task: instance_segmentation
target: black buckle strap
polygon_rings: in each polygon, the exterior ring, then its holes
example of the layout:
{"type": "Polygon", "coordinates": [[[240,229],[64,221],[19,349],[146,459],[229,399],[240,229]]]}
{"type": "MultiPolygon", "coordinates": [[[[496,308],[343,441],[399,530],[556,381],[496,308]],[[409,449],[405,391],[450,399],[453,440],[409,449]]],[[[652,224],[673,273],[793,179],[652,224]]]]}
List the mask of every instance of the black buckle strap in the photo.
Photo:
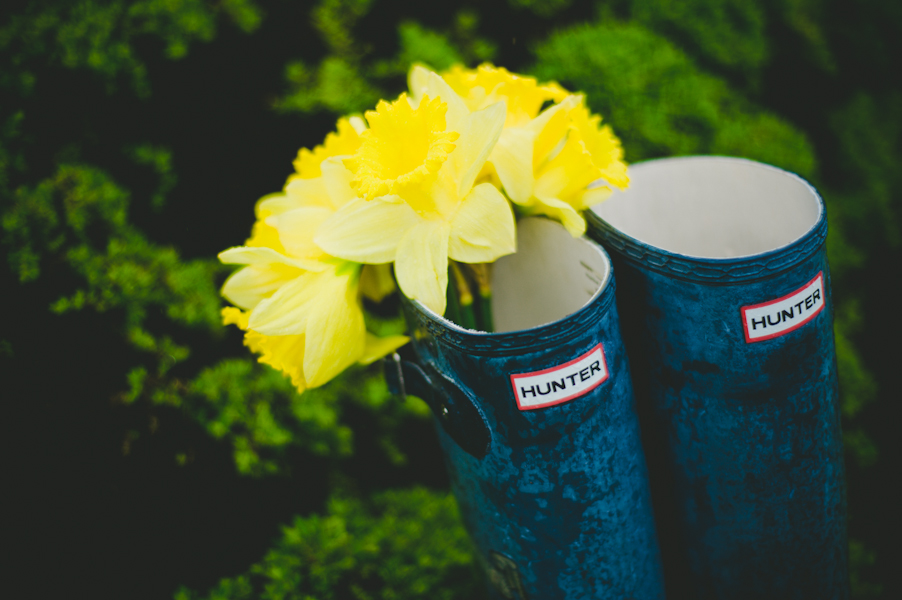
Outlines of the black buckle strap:
{"type": "Polygon", "coordinates": [[[405,400],[408,394],[419,397],[429,405],[445,432],[465,451],[476,458],[481,459],[486,455],[490,447],[491,439],[490,431],[483,415],[468,395],[451,379],[439,371],[431,362],[425,361],[421,364],[405,360],[396,352],[383,361],[385,378],[391,392],[405,400]]]}

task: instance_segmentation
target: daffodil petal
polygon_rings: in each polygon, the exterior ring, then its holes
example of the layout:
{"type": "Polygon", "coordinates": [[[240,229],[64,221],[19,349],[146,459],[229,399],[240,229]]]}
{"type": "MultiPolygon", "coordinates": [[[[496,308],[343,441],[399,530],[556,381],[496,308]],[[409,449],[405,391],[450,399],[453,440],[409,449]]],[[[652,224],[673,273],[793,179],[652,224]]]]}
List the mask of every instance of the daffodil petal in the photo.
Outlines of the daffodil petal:
{"type": "Polygon", "coordinates": [[[322,249],[314,243],[313,239],[319,227],[332,213],[331,209],[315,206],[294,209],[278,215],[268,217],[266,223],[276,228],[278,232],[280,241],[288,254],[294,257],[315,259],[323,255],[322,249]]]}
{"type": "Polygon", "coordinates": [[[602,202],[612,195],[612,190],[607,186],[600,186],[602,187],[591,188],[587,189],[580,198],[579,208],[584,210],[589,208],[602,202]]]}
{"type": "Polygon", "coordinates": [[[553,168],[544,169],[536,179],[533,192],[536,197],[541,198],[553,198],[558,197],[568,184],[568,173],[566,169],[562,164],[553,168]]]}
{"type": "Polygon", "coordinates": [[[303,392],[308,386],[303,374],[303,362],[305,354],[305,335],[273,336],[266,336],[254,331],[248,331],[245,335],[244,342],[252,352],[260,354],[258,362],[269,365],[289,376],[293,384],[299,392],[303,392]]]}
{"type": "Polygon", "coordinates": [[[536,133],[530,130],[521,128],[509,128],[503,130],[488,159],[494,167],[509,198],[514,202],[520,204],[526,204],[532,194],[534,180],[533,163],[533,149],[536,133]]]}
{"type": "Polygon", "coordinates": [[[333,156],[353,154],[359,146],[359,136],[365,129],[365,125],[360,117],[341,117],[336,124],[336,131],[326,135],[324,143],[311,150],[304,148],[300,149],[294,163],[296,173],[292,178],[314,178],[322,175],[321,166],[325,159],[333,156]]]}
{"type": "Polygon", "coordinates": [[[572,125],[590,156],[593,165],[599,169],[600,175],[609,183],[623,190],[628,186],[629,180],[626,170],[626,165],[623,161],[623,152],[620,141],[616,137],[609,126],[601,126],[601,116],[593,115],[586,106],[582,105],[571,113],[572,125]]]}
{"type": "Polygon", "coordinates": [[[284,248],[279,240],[278,231],[274,228],[268,225],[264,221],[256,220],[252,228],[251,237],[245,242],[244,246],[259,247],[266,247],[272,249],[281,254],[285,254],[284,248]]]}
{"type": "MultiPolygon", "coordinates": [[[[255,214],[258,219],[262,221],[271,216],[280,214],[306,205],[302,195],[296,194],[280,193],[270,195],[260,199],[255,207],[255,214]]],[[[315,181],[319,181],[318,180],[303,180],[308,182],[315,181]]]]}
{"type": "Polygon", "coordinates": [[[304,373],[308,386],[316,387],[330,380],[353,363],[357,362],[363,353],[365,342],[365,327],[363,314],[356,297],[356,285],[352,285],[349,275],[337,277],[330,284],[336,293],[322,294],[309,304],[309,317],[306,330],[306,345],[304,359],[304,373]],[[343,285],[344,289],[337,289],[343,285]]]}
{"type": "Polygon", "coordinates": [[[308,271],[317,272],[325,270],[329,266],[319,261],[288,257],[270,248],[265,247],[243,246],[228,249],[218,254],[220,261],[225,264],[249,264],[278,263],[308,271]]]}
{"type": "Polygon", "coordinates": [[[290,180],[284,187],[285,197],[282,201],[275,198],[260,204],[258,211],[270,209],[275,214],[303,206],[318,206],[326,208],[334,208],[332,200],[323,177],[322,176],[310,179],[296,178],[290,180]]]}
{"type": "Polygon", "coordinates": [[[243,330],[247,329],[247,325],[249,313],[234,307],[224,307],[221,311],[223,325],[233,324],[243,330]]]}
{"type": "Polygon", "coordinates": [[[333,272],[327,273],[306,273],[285,284],[270,297],[260,302],[251,313],[248,324],[249,329],[271,336],[294,335],[304,333],[307,325],[310,303],[317,301],[329,296],[334,296],[335,290],[332,280],[336,278],[333,272]]]}
{"type": "Polygon", "coordinates": [[[544,214],[562,223],[562,224],[573,237],[580,237],[585,233],[586,227],[585,220],[573,206],[557,198],[542,198],[533,209],[535,214],[544,214]]]}
{"type": "Polygon", "coordinates": [[[288,258],[270,248],[266,247],[252,246],[240,246],[227,249],[221,252],[217,255],[221,262],[225,264],[251,264],[277,262],[283,262],[288,258]]]}
{"type": "Polygon", "coordinates": [[[220,261],[225,264],[252,264],[277,263],[313,272],[323,271],[329,266],[319,261],[288,257],[268,247],[243,246],[228,249],[218,254],[220,261]]]}
{"type": "Polygon", "coordinates": [[[450,225],[441,220],[423,220],[408,231],[398,245],[395,272],[401,291],[410,299],[417,300],[438,315],[443,315],[446,307],[446,292],[448,281],[448,250],[450,225]]]}
{"type": "Polygon", "coordinates": [[[516,251],[515,220],[509,204],[499,191],[490,183],[484,183],[475,187],[462,203],[451,224],[451,228],[448,252],[451,258],[460,262],[473,263],[486,263],[516,251]]]}
{"type": "Polygon", "coordinates": [[[260,198],[255,205],[255,214],[256,218],[262,221],[267,217],[274,214],[278,214],[299,206],[298,199],[280,192],[266,195],[260,198]]]}
{"type": "Polygon", "coordinates": [[[232,274],[223,285],[221,292],[224,297],[235,305],[247,310],[253,309],[261,301],[275,293],[278,289],[302,273],[302,271],[279,264],[261,264],[244,267],[232,274]]]}
{"type": "Polygon", "coordinates": [[[364,351],[358,362],[363,365],[368,365],[381,358],[393,352],[405,344],[409,341],[409,337],[401,335],[394,335],[383,337],[378,337],[368,332],[366,334],[364,351]]]}
{"type": "Polygon", "coordinates": [[[409,86],[412,98],[417,105],[421,98],[425,95],[431,98],[439,97],[448,106],[445,117],[448,130],[458,131],[464,120],[470,113],[464,101],[445,81],[441,76],[421,66],[414,66],[411,70],[409,76],[409,86]]]}
{"type": "Polygon", "coordinates": [[[342,161],[344,157],[339,156],[337,157],[331,157],[323,161],[321,165],[323,185],[334,209],[338,209],[357,197],[350,184],[353,175],[344,165],[342,161]]]}
{"type": "Polygon", "coordinates": [[[328,254],[353,262],[377,264],[394,261],[399,241],[407,231],[417,223],[420,219],[409,205],[391,198],[386,201],[378,198],[371,201],[361,199],[353,200],[330,216],[320,227],[314,241],[328,254]]]}
{"type": "Polygon", "coordinates": [[[469,114],[465,120],[461,129],[456,148],[442,167],[443,175],[454,178],[458,182],[457,189],[458,197],[463,198],[469,193],[476,178],[490,154],[501,134],[504,124],[506,109],[504,102],[499,102],[479,111],[469,114]]]}
{"type": "Polygon", "coordinates": [[[533,152],[533,162],[534,168],[538,169],[544,161],[546,161],[566,135],[570,124],[569,113],[577,108],[582,100],[582,96],[576,95],[571,95],[558,104],[548,108],[531,121],[526,127],[536,134],[533,152]]]}

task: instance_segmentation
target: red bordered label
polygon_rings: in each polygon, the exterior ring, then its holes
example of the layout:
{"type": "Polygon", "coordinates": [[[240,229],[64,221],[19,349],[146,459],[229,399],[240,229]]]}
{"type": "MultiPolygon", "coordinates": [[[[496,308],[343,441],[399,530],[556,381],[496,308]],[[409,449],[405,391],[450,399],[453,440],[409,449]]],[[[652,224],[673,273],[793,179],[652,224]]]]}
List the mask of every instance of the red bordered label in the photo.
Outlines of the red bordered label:
{"type": "Polygon", "coordinates": [[[822,271],[814,279],[797,290],[777,299],[764,303],[742,307],[741,311],[746,343],[762,341],[778,337],[799,328],[813,319],[824,308],[825,300],[822,271]]]}
{"type": "Polygon", "coordinates": [[[609,376],[602,344],[600,343],[587,353],[566,363],[539,371],[511,375],[510,378],[518,408],[522,411],[543,408],[567,402],[585,394],[602,384],[609,376]]]}

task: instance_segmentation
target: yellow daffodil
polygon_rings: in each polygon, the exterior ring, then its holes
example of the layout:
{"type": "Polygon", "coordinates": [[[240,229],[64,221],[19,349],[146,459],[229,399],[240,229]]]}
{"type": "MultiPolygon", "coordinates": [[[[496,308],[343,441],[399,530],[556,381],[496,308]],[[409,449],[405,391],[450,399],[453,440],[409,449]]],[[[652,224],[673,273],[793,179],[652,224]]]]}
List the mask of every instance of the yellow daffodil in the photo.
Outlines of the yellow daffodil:
{"type": "Polygon", "coordinates": [[[449,260],[481,265],[516,250],[513,202],[521,214],[542,214],[558,220],[575,236],[583,234],[586,226],[580,212],[608,197],[611,186],[625,188],[629,183],[619,141],[586,107],[582,96],[572,95],[555,83],[542,83],[485,63],[476,69],[453,68],[441,76],[419,66],[410,70],[410,91],[393,102],[382,101],[364,117],[343,117],[319,147],[300,150],[283,191],[260,199],[256,207],[256,221],[246,245],[221,252],[221,261],[244,266],[228,278],[221,293],[236,306],[223,309],[223,321],[245,330],[245,342],[264,362],[288,374],[299,390],[321,385],[355,362],[367,364],[391,352],[407,341],[405,336],[376,337],[365,329],[362,296],[379,302],[397,286],[407,296],[438,314],[445,314],[449,260]]]}
{"type": "MultiPolygon", "coordinates": [[[[537,116],[543,104],[550,100],[559,102],[570,94],[555,82],[539,84],[536,79],[514,74],[501,67],[495,67],[487,62],[474,69],[466,69],[457,65],[441,75],[451,88],[463,98],[470,110],[479,110],[499,101],[505,101],[507,105],[505,127],[516,127],[524,125],[537,116]]],[[[412,70],[411,79],[418,77],[422,74],[412,70]]],[[[411,81],[411,89],[416,89],[417,81],[411,81]]]]}
{"type": "Polygon", "coordinates": [[[261,355],[259,361],[288,374],[299,391],[324,384],[354,363],[368,364],[394,351],[409,340],[406,336],[397,335],[378,337],[366,331],[357,286],[362,265],[344,262],[321,273],[305,273],[295,278],[258,303],[254,310],[243,311],[230,307],[223,309],[223,324],[234,324],[246,331],[245,343],[252,351],[261,355]]]}
{"type": "Polygon", "coordinates": [[[376,110],[365,114],[370,127],[362,133],[359,151],[343,162],[353,175],[351,185],[363,196],[341,207],[321,225],[315,241],[326,253],[351,261],[374,264],[393,262],[400,291],[440,315],[445,311],[448,258],[467,263],[486,263],[515,251],[514,220],[510,205],[491,183],[473,184],[501,133],[506,113],[503,101],[471,113],[463,99],[437,74],[415,67],[415,78],[419,85],[411,100],[404,94],[394,103],[380,102],[376,110]]]}
{"type": "MultiPolygon", "coordinates": [[[[245,343],[261,356],[259,360],[288,374],[299,390],[322,385],[355,362],[368,363],[394,350],[408,341],[405,336],[376,337],[366,332],[360,298],[360,282],[363,265],[334,258],[324,253],[312,240],[318,224],[355,195],[349,186],[350,175],[337,157],[322,160],[320,177],[296,178],[287,184],[284,193],[265,197],[257,205],[258,220],[247,246],[229,249],[220,254],[222,262],[247,265],[227,279],[222,294],[241,309],[224,309],[224,322],[237,325],[246,331],[245,343]]],[[[385,294],[384,274],[370,276],[378,290],[370,294],[385,294]]]]}
{"type": "Polygon", "coordinates": [[[579,212],[606,199],[611,193],[610,184],[622,189],[629,184],[620,143],[608,126],[600,126],[600,117],[589,112],[581,95],[572,95],[548,109],[521,127],[512,127],[505,130],[489,159],[509,198],[521,207],[523,214],[543,214],[558,220],[576,237],[585,233],[585,221],[579,212]]]}

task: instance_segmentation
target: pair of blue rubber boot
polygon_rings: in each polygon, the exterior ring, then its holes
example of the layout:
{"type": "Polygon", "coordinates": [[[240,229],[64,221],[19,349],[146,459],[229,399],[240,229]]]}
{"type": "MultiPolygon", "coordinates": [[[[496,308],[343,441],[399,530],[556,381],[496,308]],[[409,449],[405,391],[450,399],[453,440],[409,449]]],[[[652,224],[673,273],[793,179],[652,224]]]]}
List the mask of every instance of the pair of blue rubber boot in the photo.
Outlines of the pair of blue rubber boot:
{"type": "Polygon", "coordinates": [[[556,223],[536,217],[519,221],[517,253],[499,260],[493,269],[493,310],[496,334],[465,330],[413,303],[405,306],[415,348],[410,361],[396,357],[385,369],[391,387],[423,398],[434,411],[452,485],[495,597],[517,599],[848,599],[844,479],[829,276],[824,246],[827,228],[824,204],[812,186],[792,174],[751,161],[721,157],[691,157],[645,162],[630,167],[631,186],[588,212],[588,239],[574,239],[556,223]]]}

